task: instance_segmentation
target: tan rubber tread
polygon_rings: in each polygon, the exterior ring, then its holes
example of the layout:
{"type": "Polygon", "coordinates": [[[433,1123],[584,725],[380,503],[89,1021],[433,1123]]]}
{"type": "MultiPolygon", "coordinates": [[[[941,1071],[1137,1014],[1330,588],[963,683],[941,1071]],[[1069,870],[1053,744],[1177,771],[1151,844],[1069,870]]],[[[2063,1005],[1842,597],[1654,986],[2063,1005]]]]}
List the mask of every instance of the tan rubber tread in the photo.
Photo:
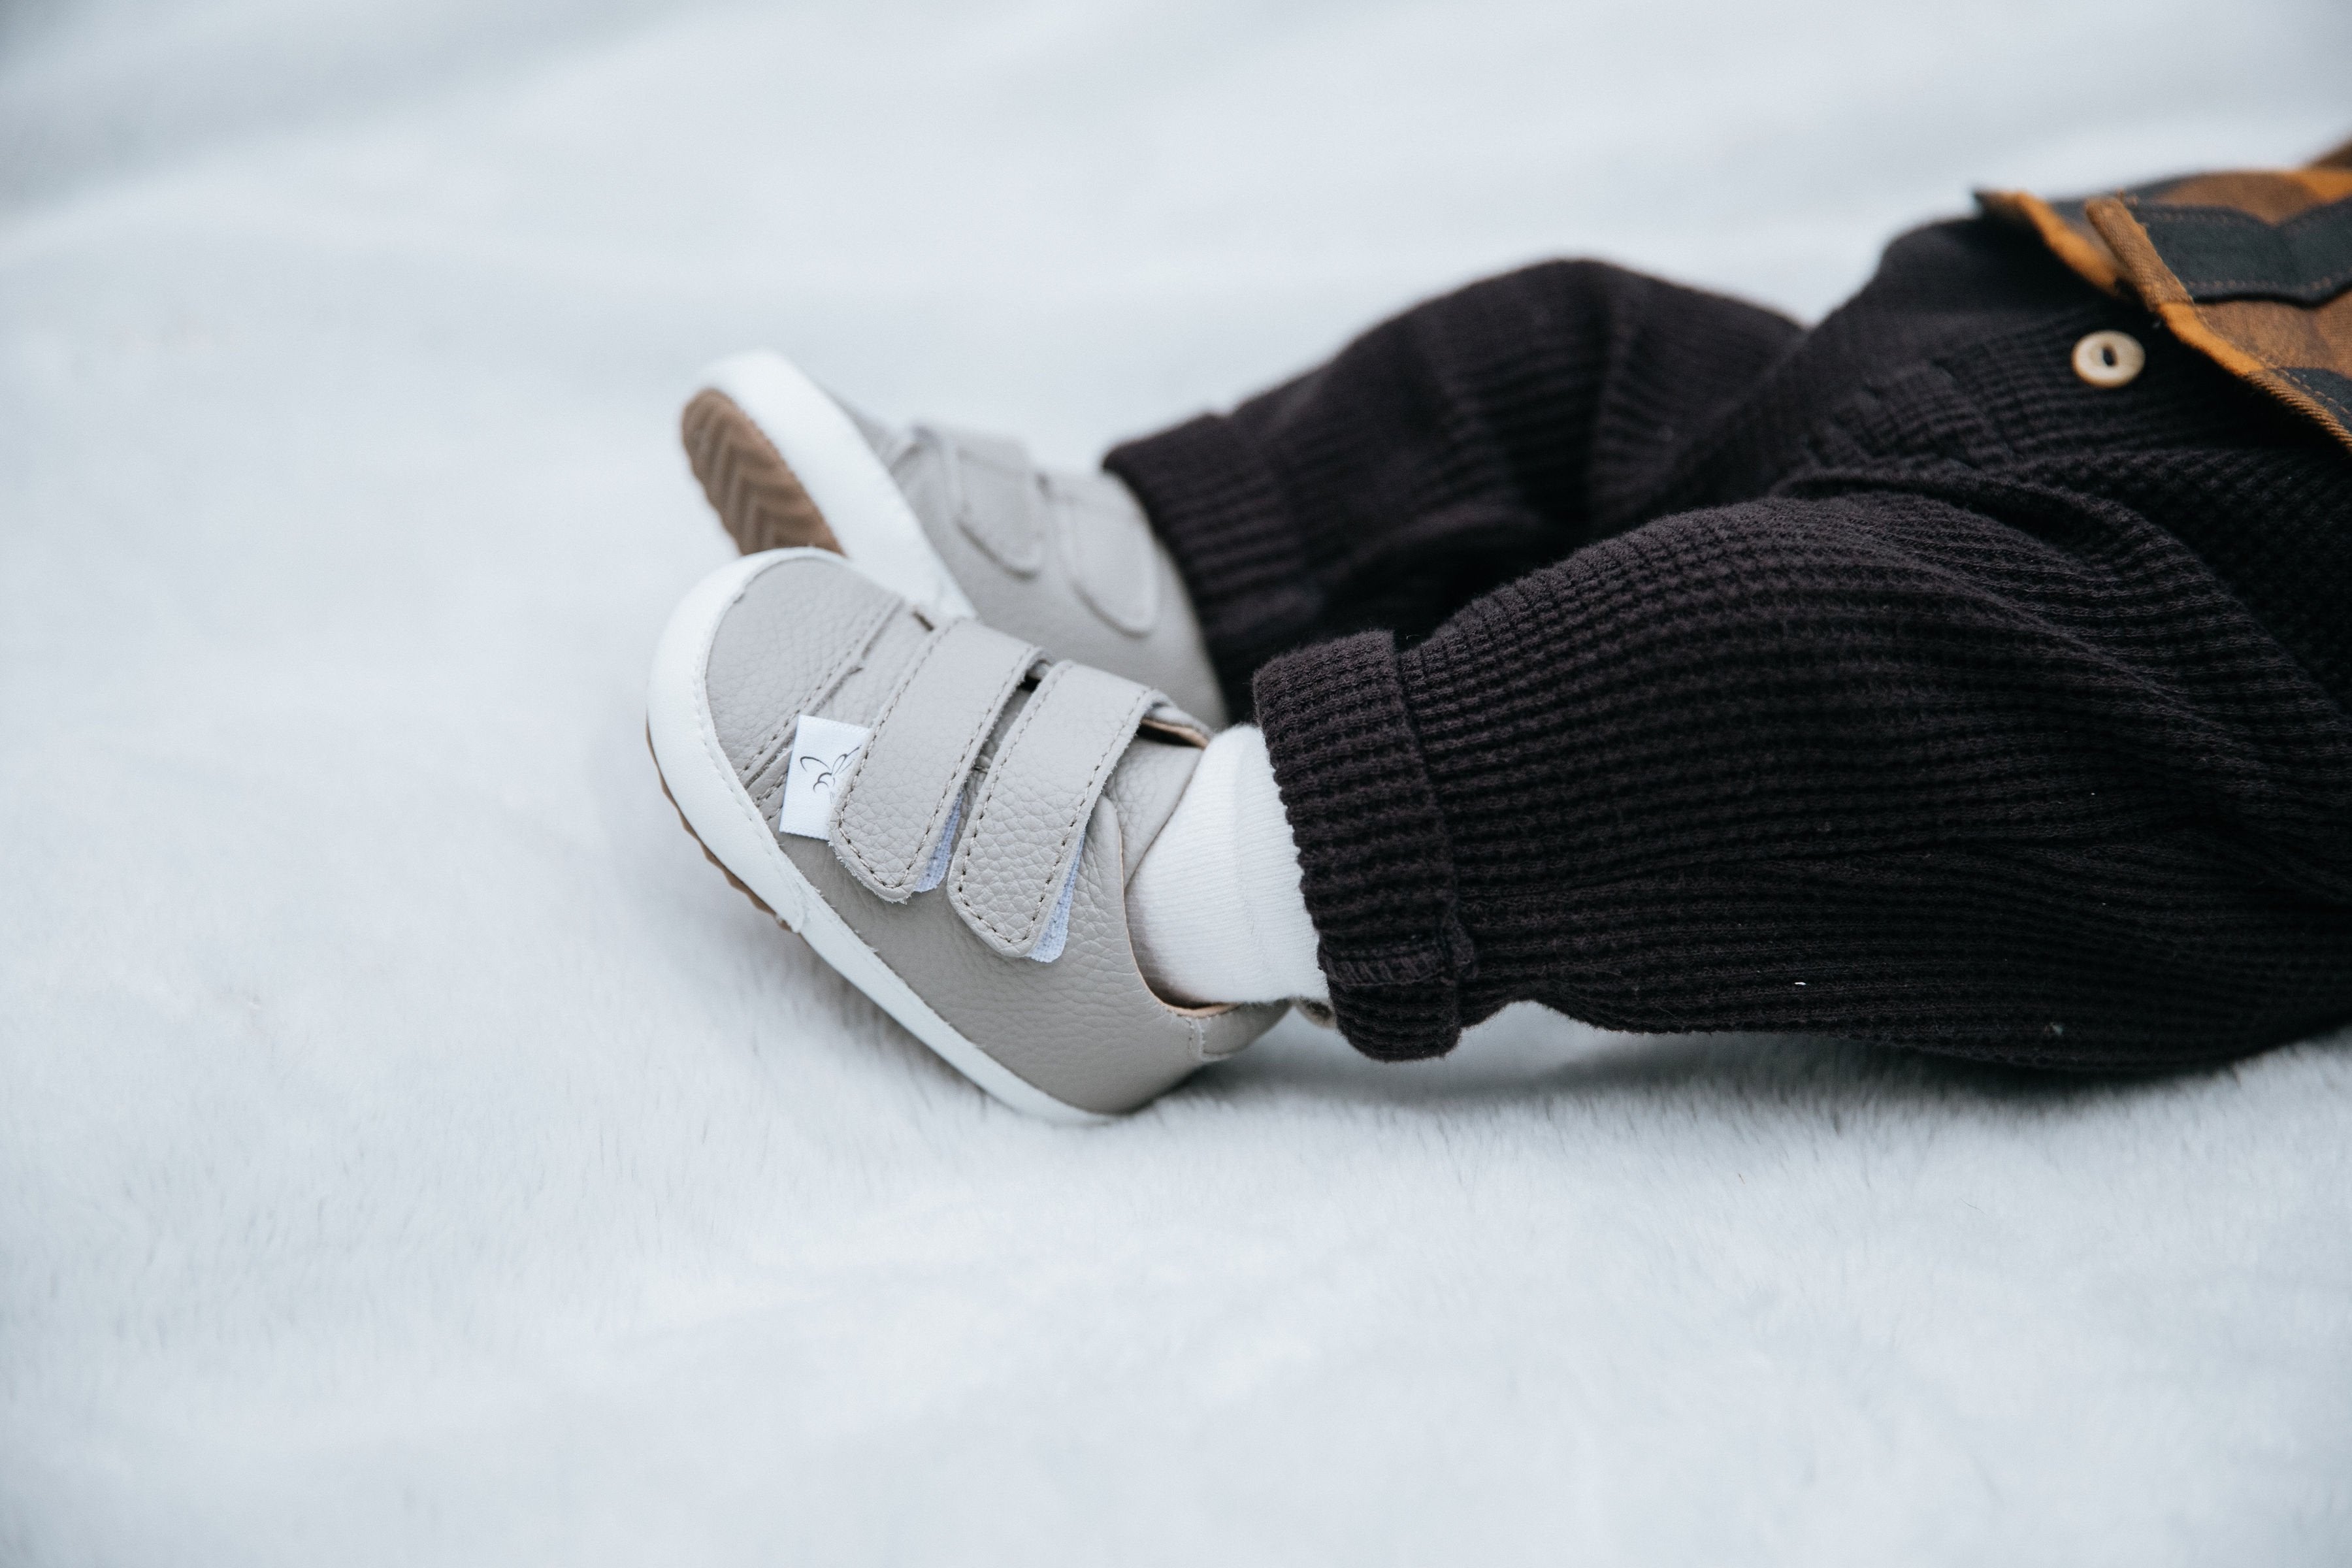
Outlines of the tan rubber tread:
{"type": "Polygon", "coordinates": [[[715,389],[704,389],[686,405],[681,417],[681,437],[694,473],[740,552],[748,554],[778,548],[815,547],[843,553],[839,542],[797,477],[759,427],[729,395],[715,389]]]}

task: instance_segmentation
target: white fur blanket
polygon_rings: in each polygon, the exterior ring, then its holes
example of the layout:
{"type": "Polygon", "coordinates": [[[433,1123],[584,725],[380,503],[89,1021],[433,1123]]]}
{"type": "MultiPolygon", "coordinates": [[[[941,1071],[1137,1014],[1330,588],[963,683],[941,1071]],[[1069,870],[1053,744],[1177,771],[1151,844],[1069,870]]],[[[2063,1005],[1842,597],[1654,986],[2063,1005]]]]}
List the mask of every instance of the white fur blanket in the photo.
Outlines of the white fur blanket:
{"type": "Polygon", "coordinates": [[[640,679],[668,604],[728,553],[675,448],[675,411],[704,359],[766,342],[881,411],[1019,431],[1064,461],[1297,368],[1385,309],[1542,254],[1594,252],[1815,312],[1854,285],[1885,237],[1991,182],[2059,190],[2186,166],[2291,161],[2344,133],[2352,13],[2332,0],[1955,6],[1510,4],[940,4],[685,9],[640,0],[28,1],[0,10],[0,1561],[11,1564],[1131,1563],[2284,1563],[2352,1559],[2352,1055],[2322,1040],[2221,1074],[2146,1084],[2053,1084],[1824,1042],[1609,1038],[1534,1012],[1507,1014],[1444,1064],[1381,1070],[1300,1024],[1129,1123],[1075,1134],[990,1106],[729,890],[674,823],[641,743],[640,679]]]}

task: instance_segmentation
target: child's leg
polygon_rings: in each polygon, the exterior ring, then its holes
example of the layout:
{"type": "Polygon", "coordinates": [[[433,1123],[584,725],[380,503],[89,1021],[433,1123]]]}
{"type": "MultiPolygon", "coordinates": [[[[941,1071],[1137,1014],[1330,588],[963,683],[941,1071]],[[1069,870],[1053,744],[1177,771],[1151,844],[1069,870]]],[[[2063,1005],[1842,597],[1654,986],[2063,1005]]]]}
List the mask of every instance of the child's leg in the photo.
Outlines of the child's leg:
{"type": "Polygon", "coordinates": [[[1630,524],[1632,510],[1659,479],[1669,452],[1752,384],[1799,331],[1787,320],[1749,306],[1594,263],[1555,263],[1510,273],[1422,305],[1370,331],[1325,365],[1239,406],[1114,449],[1105,464],[1130,485],[1178,560],[1233,710],[1245,711],[1251,674],[1274,653],[1370,626],[1417,638],[1476,595],[1630,524]]]}
{"type": "MultiPolygon", "coordinates": [[[[1332,1005],[1355,1045],[1390,1059],[1443,1052],[1465,1025],[1527,998],[1613,1028],[1817,1030],[2048,1065],[2156,1068],[2234,1055],[2294,1037],[2352,1010],[2352,919],[2341,900],[2344,825],[2352,815],[2352,731],[2330,698],[2178,543],[2114,509],[1988,489],[1973,506],[1905,491],[1769,500],[1664,518],[1479,597],[1413,648],[1380,631],[1329,641],[1267,662],[1254,690],[1332,1005]]],[[[1163,962],[1192,996],[1222,1000],[1174,918],[1151,930],[1163,962]]],[[[1284,931],[1277,898],[1257,911],[1252,880],[1216,865],[1218,833],[1184,840],[1257,926],[1284,931]]],[[[1153,895],[1184,869],[1147,864],[1153,895]]],[[[1276,987],[1303,992],[1292,957],[1276,987]]]]}

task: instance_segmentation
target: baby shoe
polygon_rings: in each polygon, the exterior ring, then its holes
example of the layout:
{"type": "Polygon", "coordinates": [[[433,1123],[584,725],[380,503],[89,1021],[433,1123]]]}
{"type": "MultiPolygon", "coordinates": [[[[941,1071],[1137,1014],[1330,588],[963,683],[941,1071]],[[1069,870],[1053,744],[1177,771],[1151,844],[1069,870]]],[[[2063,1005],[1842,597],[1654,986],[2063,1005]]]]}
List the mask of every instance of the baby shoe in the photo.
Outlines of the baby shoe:
{"type": "Polygon", "coordinates": [[[1181,708],[1222,728],[1226,712],[1192,606],[1172,560],[1124,483],[1109,474],[1041,470],[1017,441],[921,425],[903,431],[856,411],[824,391],[780,354],[751,351],[711,366],[682,416],[682,437],[695,473],[730,534],[744,552],[807,545],[843,552],[871,576],[940,618],[967,615],[1084,663],[1166,691],[1181,708]]]}
{"type": "Polygon", "coordinates": [[[754,553],[711,574],[688,595],[662,634],[648,691],[648,735],[660,775],[685,824],[730,878],[908,1029],[984,1089],[1015,1108],[1060,1120],[1085,1120],[1134,1110],[1205,1064],[1238,1052],[1281,1017],[1283,1005],[1181,1006],[1160,999],[1142,978],[1128,933],[1125,887],[1191,779],[1208,731],[1154,689],[1092,667],[1051,658],[1025,638],[914,604],[822,548],[754,553]]]}

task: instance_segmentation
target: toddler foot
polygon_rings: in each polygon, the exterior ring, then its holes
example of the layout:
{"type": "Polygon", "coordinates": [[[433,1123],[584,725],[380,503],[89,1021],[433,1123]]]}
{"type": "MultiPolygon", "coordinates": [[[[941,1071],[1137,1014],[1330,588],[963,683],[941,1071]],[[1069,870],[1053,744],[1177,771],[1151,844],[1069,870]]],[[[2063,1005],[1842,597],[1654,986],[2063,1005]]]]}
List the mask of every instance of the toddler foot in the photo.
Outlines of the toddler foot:
{"type": "Polygon", "coordinates": [[[1253,724],[1228,729],[1211,742],[1168,823],[1143,858],[1128,889],[1129,930],[1142,972],[1164,996],[1192,1003],[1307,1001],[1328,1004],[1328,987],[1317,961],[1318,940],[1304,901],[1297,855],[1273,776],[1263,735],[1253,724]]]}
{"type": "Polygon", "coordinates": [[[662,777],[687,826],[732,879],[929,1047],[1002,1100],[1039,1114],[1076,1120],[1136,1109],[1196,1068],[1241,1049],[1281,1016],[1280,1005],[1178,1005],[1161,998],[1137,965],[1126,889],[1185,795],[1209,739],[1200,723],[1141,684],[1043,653],[1034,643],[968,619],[929,616],[826,551],[804,547],[758,553],[716,573],[687,596],[664,633],[648,693],[648,734],[662,777]]]}

